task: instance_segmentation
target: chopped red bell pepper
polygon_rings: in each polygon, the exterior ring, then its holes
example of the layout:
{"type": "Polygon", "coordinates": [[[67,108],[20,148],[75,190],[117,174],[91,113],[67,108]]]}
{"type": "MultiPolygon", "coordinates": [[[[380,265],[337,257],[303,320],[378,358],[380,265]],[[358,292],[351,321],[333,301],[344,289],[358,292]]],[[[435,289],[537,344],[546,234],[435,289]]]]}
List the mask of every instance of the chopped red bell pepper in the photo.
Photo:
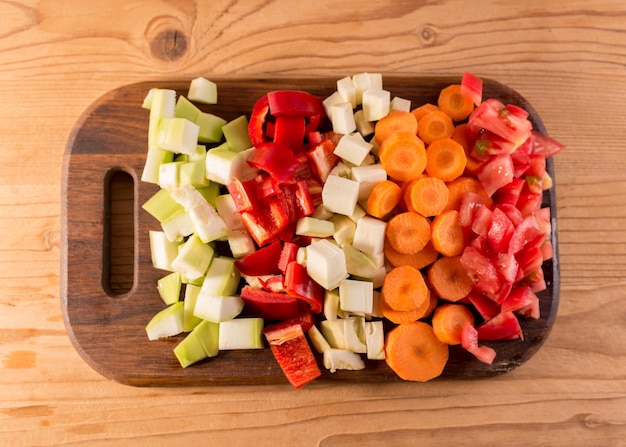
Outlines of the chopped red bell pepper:
{"type": "Polygon", "coordinates": [[[306,154],[309,163],[314,174],[321,182],[325,182],[331,170],[339,163],[340,159],[334,152],[336,147],[334,143],[330,139],[326,139],[309,150],[306,154]]]}
{"type": "Polygon", "coordinates": [[[300,312],[298,316],[290,319],[284,320],[284,322],[295,322],[300,324],[304,332],[307,333],[311,327],[315,324],[315,317],[311,310],[309,305],[301,301],[299,301],[300,312]]]}
{"type": "Polygon", "coordinates": [[[298,160],[294,155],[291,149],[283,144],[275,142],[269,142],[258,145],[247,160],[250,165],[266,172],[280,183],[288,183],[293,181],[294,173],[300,164],[298,160]]]}
{"type": "Polygon", "coordinates": [[[288,293],[300,299],[309,304],[313,313],[318,313],[322,310],[324,294],[324,289],[309,276],[305,267],[295,261],[291,261],[287,266],[285,274],[285,288],[288,293]]]}
{"type": "Polygon", "coordinates": [[[297,253],[300,247],[296,244],[292,242],[288,241],[289,242],[284,242],[278,263],[278,268],[282,273],[286,272],[288,264],[293,261],[296,261],[297,253]]]}
{"type": "Polygon", "coordinates": [[[250,211],[256,209],[258,204],[257,191],[257,185],[255,180],[241,181],[235,177],[227,184],[227,189],[233,200],[237,211],[239,212],[250,211]]]}
{"type": "Polygon", "coordinates": [[[321,376],[321,372],[312,351],[306,338],[301,324],[294,322],[279,323],[266,327],[263,332],[269,344],[270,349],[286,377],[289,382],[297,389],[317,378],[321,376]]]}
{"type": "Polygon", "coordinates": [[[305,118],[302,116],[281,115],[276,117],[274,133],[274,142],[282,144],[290,148],[294,152],[299,152],[303,150],[303,146],[305,135],[305,118]]]}
{"type": "Polygon", "coordinates": [[[280,258],[282,247],[280,241],[275,241],[249,254],[236,260],[234,264],[243,275],[257,276],[279,274],[281,273],[278,267],[278,262],[280,258]]]}
{"type": "Polygon", "coordinates": [[[322,99],[307,92],[295,90],[280,90],[267,93],[270,114],[274,116],[286,115],[291,116],[311,117],[316,115],[321,116],[325,115],[322,99]]]}
{"type": "Polygon", "coordinates": [[[271,292],[260,289],[255,289],[247,285],[242,288],[240,296],[244,302],[246,312],[270,321],[281,321],[287,319],[299,317],[300,311],[297,298],[291,296],[283,292],[271,292]]]}
{"type": "Polygon", "coordinates": [[[281,184],[275,179],[267,174],[264,173],[260,174],[254,179],[256,183],[256,197],[261,200],[278,195],[281,191],[281,184]]]}
{"type": "Polygon", "coordinates": [[[264,95],[254,104],[248,126],[248,133],[253,146],[256,147],[271,140],[266,136],[265,131],[266,120],[269,113],[269,104],[267,95],[264,95]]]}
{"type": "Polygon", "coordinates": [[[276,196],[264,201],[264,207],[250,211],[243,211],[241,214],[242,220],[246,228],[256,243],[261,246],[278,239],[280,235],[289,225],[289,217],[280,202],[276,200],[276,196]]]}

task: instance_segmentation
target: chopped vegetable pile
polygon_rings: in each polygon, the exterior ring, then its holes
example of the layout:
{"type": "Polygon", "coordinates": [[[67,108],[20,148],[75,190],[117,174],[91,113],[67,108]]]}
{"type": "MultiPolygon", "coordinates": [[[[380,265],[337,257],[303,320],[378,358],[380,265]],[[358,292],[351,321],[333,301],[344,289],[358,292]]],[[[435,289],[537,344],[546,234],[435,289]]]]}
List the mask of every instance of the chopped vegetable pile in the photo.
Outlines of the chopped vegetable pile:
{"type": "Polygon", "coordinates": [[[205,78],[193,79],[187,97],[166,89],[150,89],[142,106],[150,111],[147,159],[141,180],[161,187],[142,207],[161,224],[161,230],[149,231],[153,266],[168,273],[158,281],[158,293],[166,306],[145,327],[150,341],[185,334],[173,352],[183,368],[219,354],[220,350],[269,348],[291,384],[298,389],[321,375],[320,366],[332,371],[365,369],[364,359],[383,361],[403,380],[426,381],[441,375],[449,358],[451,345],[460,345],[481,361],[491,365],[498,353],[481,341],[523,339],[519,318],[539,318],[538,292],[546,288],[541,264],[552,257],[550,208],[542,208],[542,195],[553,183],[546,170],[546,159],[563,150],[563,145],[533,129],[526,110],[482,96],[482,80],[466,72],[461,82],[440,90],[437,104],[414,104],[385,90],[381,74],[362,73],[337,80],[336,92],[324,99],[299,90],[272,91],[257,99],[251,111],[231,121],[201,110],[197,104],[217,104],[218,86],[205,78]]]}

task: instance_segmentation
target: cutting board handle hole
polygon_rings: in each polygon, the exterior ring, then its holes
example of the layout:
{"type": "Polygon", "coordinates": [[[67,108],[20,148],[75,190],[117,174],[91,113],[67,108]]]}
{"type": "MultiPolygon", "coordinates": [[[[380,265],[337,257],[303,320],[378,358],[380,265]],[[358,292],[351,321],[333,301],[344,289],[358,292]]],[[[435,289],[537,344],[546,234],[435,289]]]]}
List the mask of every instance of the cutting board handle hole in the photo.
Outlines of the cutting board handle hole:
{"type": "Polygon", "coordinates": [[[114,168],[107,172],[104,184],[105,188],[104,195],[105,207],[104,225],[103,276],[102,281],[104,289],[109,296],[114,297],[123,296],[131,291],[135,282],[135,252],[134,248],[135,242],[135,181],[132,175],[121,168],[114,168]]]}

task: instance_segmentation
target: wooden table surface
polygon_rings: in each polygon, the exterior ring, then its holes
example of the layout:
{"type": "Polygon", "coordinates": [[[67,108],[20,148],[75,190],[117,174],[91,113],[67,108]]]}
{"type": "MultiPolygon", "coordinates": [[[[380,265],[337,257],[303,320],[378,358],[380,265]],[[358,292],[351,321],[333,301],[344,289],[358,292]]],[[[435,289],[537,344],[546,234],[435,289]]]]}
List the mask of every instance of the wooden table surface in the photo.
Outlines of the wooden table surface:
{"type": "Polygon", "coordinates": [[[0,2],[0,149],[3,159],[0,171],[0,446],[71,445],[256,445],[349,446],[390,445],[532,445],[603,446],[626,445],[626,77],[626,7],[623,1],[387,1],[350,2],[328,1],[146,1],[18,0],[0,2]],[[484,380],[438,380],[427,383],[351,384],[313,383],[296,392],[288,385],[185,388],[137,388],[115,383],[100,376],[83,361],[67,337],[60,304],[62,164],[66,142],[79,116],[95,100],[112,89],[137,81],[186,79],[194,77],[341,77],[365,71],[407,75],[460,75],[464,70],[508,84],[533,104],[550,134],[568,146],[555,157],[561,278],[560,303],[555,327],[540,351],[522,366],[508,374],[484,380]]]}

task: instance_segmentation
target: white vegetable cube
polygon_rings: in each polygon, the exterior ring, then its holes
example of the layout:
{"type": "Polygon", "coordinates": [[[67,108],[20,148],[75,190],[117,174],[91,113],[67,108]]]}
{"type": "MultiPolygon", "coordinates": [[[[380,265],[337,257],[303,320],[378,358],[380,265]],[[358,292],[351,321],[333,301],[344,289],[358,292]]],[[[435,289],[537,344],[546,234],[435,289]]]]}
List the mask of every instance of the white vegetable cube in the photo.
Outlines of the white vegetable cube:
{"type": "Polygon", "coordinates": [[[173,272],[161,278],[157,282],[157,288],[160,296],[163,301],[166,305],[171,305],[178,301],[180,297],[181,283],[181,275],[177,272],[173,272]]]}
{"type": "Polygon", "coordinates": [[[205,143],[216,143],[220,142],[223,136],[223,127],[226,123],[226,120],[213,114],[200,111],[194,122],[199,126],[199,130],[198,141],[205,143]]]}
{"type": "Polygon", "coordinates": [[[358,166],[362,163],[365,158],[369,153],[373,145],[367,142],[358,134],[347,134],[342,136],[337,145],[334,151],[334,154],[346,161],[358,166]]]}
{"type": "Polygon", "coordinates": [[[392,110],[396,110],[401,111],[410,112],[411,108],[411,102],[410,100],[399,97],[394,97],[391,102],[390,105],[390,109],[392,110]]]}
{"type": "Polygon", "coordinates": [[[199,77],[192,80],[190,83],[187,98],[193,101],[205,104],[216,104],[218,100],[217,84],[203,77],[199,77]]]}
{"type": "Polygon", "coordinates": [[[227,227],[231,230],[240,229],[244,229],[244,225],[240,214],[237,212],[235,202],[229,193],[219,195],[216,199],[215,205],[217,213],[224,221],[227,227]]]}
{"type": "Polygon", "coordinates": [[[370,77],[370,82],[371,88],[373,88],[381,90],[383,89],[383,78],[381,73],[368,73],[369,79],[370,77]]]}
{"type": "Polygon", "coordinates": [[[361,108],[354,113],[354,117],[357,130],[363,137],[368,136],[373,134],[375,130],[375,127],[373,123],[365,119],[364,111],[361,108]]]}
{"type": "Polygon", "coordinates": [[[353,82],[351,77],[347,76],[337,81],[337,91],[342,98],[344,102],[350,103],[352,108],[356,108],[357,104],[357,90],[353,82]]]}
{"type": "Polygon", "coordinates": [[[206,273],[205,278],[201,287],[201,293],[208,295],[231,295],[235,293],[239,284],[240,276],[239,272],[234,265],[234,259],[222,256],[214,258],[210,264],[206,273]]]}
{"type": "Polygon", "coordinates": [[[331,347],[327,340],[324,337],[320,330],[313,324],[307,333],[307,334],[310,341],[313,347],[318,353],[322,353],[331,347]]]}
{"type": "Polygon", "coordinates": [[[217,147],[210,150],[206,153],[205,170],[207,179],[223,185],[227,184],[235,177],[240,178],[240,174],[246,170],[248,165],[244,157],[241,153],[217,147]]]}
{"type": "Polygon", "coordinates": [[[202,242],[207,243],[227,236],[228,232],[226,225],[215,209],[199,191],[190,185],[184,185],[171,192],[171,195],[173,199],[184,207],[194,224],[195,235],[199,237],[202,242]]]}
{"type": "Polygon", "coordinates": [[[345,257],[343,250],[326,239],[322,239],[312,243],[306,247],[306,266],[308,275],[319,284],[328,290],[338,287],[339,283],[348,276],[345,257]]]}
{"type": "Polygon", "coordinates": [[[147,153],[146,160],[141,177],[141,181],[149,183],[158,184],[159,180],[160,166],[164,163],[172,162],[174,157],[174,153],[166,150],[155,147],[151,147],[147,153]]]}
{"type": "Polygon", "coordinates": [[[344,324],[344,338],[345,348],[352,352],[359,353],[366,353],[367,351],[364,332],[364,317],[349,317],[341,320],[344,324]]]}
{"type": "Polygon", "coordinates": [[[343,317],[343,312],[339,313],[339,293],[337,288],[332,290],[326,290],[323,303],[323,313],[326,320],[337,320],[338,316],[343,317]]]}
{"type": "Polygon", "coordinates": [[[390,92],[385,90],[374,88],[370,88],[363,93],[363,106],[364,116],[367,121],[376,121],[381,119],[389,113],[390,109],[390,92]]]}
{"type": "Polygon", "coordinates": [[[370,195],[374,187],[381,182],[387,180],[387,172],[381,164],[371,164],[373,165],[358,166],[351,169],[351,179],[359,182],[359,196],[358,200],[366,200],[370,195]]]}
{"type": "Polygon", "coordinates": [[[154,268],[169,271],[173,271],[171,263],[177,257],[179,244],[168,239],[164,231],[158,231],[150,230],[149,235],[152,263],[154,268]]]}
{"type": "Polygon", "coordinates": [[[254,241],[247,230],[245,228],[241,229],[228,229],[227,239],[232,255],[236,258],[240,258],[254,252],[256,248],[254,241]]]}
{"type": "Polygon", "coordinates": [[[220,350],[255,349],[263,349],[262,332],[264,322],[262,318],[239,318],[220,323],[218,341],[220,350]]]}
{"type": "Polygon", "coordinates": [[[387,223],[385,222],[370,216],[364,216],[357,222],[353,244],[355,248],[369,254],[378,254],[384,250],[384,242],[387,223]]]}
{"type": "Polygon", "coordinates": [[[320,325],[320,330],[324,337],[327,341],[331,348],[338,349],[345,349],[345,329],[343,319],[337,319],[333,320],[323,320],[319,323],[320,325]]]}
{"type": "Polygon", "coordinates": [[[353,214],[358,200],[359,190],[359,183],[355,181],[334,175],[329,175],[323,187],[322,194],[322,202],[327,210],[335,213],[349,216],[353,214]]]}
{"type": "Polygon", "coordinates": [[[181,165],[179,169],[179,184],[182,185],[187,184],[195,186],[206,186],[210,183],[206,176],[205,165],[205,160],[199,160],[197,161],[189,161],[181,165]]]}
{"type": "Polygon", "coordinates": [[[177,188],[180,184],[180,168],[185,162],[174,162],[164,163],[159,166],[158,177],[158,184],[160,188],[168,190],[172,190],[177,188]]]}
{"type": "Polygon", "coordinates": [[[361,218],[365,217],[367,214],[364,208],[362,207],[357,203],[357,204],[354,209],[352,214],[348,216],[355,222],[358,222],[361,218]]]}
{"type": "Polygon", "coordinates": [[[209,245],[203,242],[193,233],[182,246],[177,256],[171,263],[171,268],[175,271],[179,272],[190,280],[197,279],[205,274],[214,256],[214,249],[209,245]]]}
{"type": "Polygon", "coordinates": [[[334,225],[335,230],[333,236],[334,240],[340,245],[346,244],[347,243],[351,244],[353,240],[354,235],[356,228],[356,223],[346,216],[340,214],[336,214],[329,219],[334,225]]]}
{"type": "Polygon", "coordinates": [[[377,320],[373,321],[364,322],[364,329],[366,344],[366,348],[367,358],[371,360],[385,360],[384,339],[383,321],[377,320]]]}
{"type": "Polygon", "coordinates": [[[233,319],[240,314],[244,306],[244,302],[240,297],[235,295],[229,296],[212,295],[206,294],[201,291],[197,297],[193,314],[202,319],[216,323],[222,323],[233,319]]]}
{"type": "Polygon", "coordinates": [[[346,102],[339,103],[331,105],[331,121],[333,129],[336,133],[343,134],[348,134],[354,132],[356,129],[356,125],[352,105],[346,102]]]}
{"type": "Polygon", "coordinates": [[[352,79],[353,85],[355,86],[357,103],[359,106],[362,102],[362,98],[363,92],[367,90],[372,87],[371,81],[372,82],[371,78],[369,74],[364,72],[365,73],[360,73],[353,76],[352,79]]]}
{"type": "Polygon", "coordinates": [[[344,103],[346,102],[336,90],[331,95],[324,99],[322,103],[325,110],[327,116],[329,120],[332,120],[332,106],[336,104],[344,103]]]}
{"type": "Polygon", "coordinates": [[[168,239],[173,242],[182,242],[183,238],[192,234],[194,230],[194,225],[189,216],[184,209],[181,209],[175,213],[162,222],[161,221],[161,226],[168,239]]]}
{"type": "Polygon", "coordinates": [[[248,118],[244,115],[241,116],[225,124],[222,128],[223,134],[232,151],[239,152],[250,148],[252,144],[249,137],[248,128],[248,118]]]}
{"type": "Polygon", "coordinates": [[[306,216],[299,219],[296,223],[296,228],[295,233],[298,235],[324,238],[332,236],[335,230],[333,222],[326,220],[318,219],[306,216]]]}
{"type": "Polygon", "coordinates": [[[165,118],[160,121],[157,134],[156,145],[161,148],[176,153],[191,154],[195,153],[198,141],[199,129],[198,125],[186,119],[180,118],[165,118]]]}
{"type": "Polygon", "coordinates": [[[345,279],[340,282],[339,287],[340,308],[345,312],[349,312],[363,314],[371,314],[373,305],[373,284],[369,281],[361,281],[350,279],[345,279]]]}
{"type": "Polygon", "coordinates": [[[323,355],[323,359],[324,367],[332,373],[336,372],[338,370],[361,370],[365,368],[365,364],[360,355],[345,349],[335,349],[331,348],[326,350],[323,355]]]}
{"type": "Polygon", "coordinates": [[[369,281],[373,280],[376,276],[378,272],[378,268],[367,254],[360,251],[355,248],[350,244],[347,243],[342,245],[342,248],[346,257],[347,272],[355,278],[366,279],[369,281]]]}

